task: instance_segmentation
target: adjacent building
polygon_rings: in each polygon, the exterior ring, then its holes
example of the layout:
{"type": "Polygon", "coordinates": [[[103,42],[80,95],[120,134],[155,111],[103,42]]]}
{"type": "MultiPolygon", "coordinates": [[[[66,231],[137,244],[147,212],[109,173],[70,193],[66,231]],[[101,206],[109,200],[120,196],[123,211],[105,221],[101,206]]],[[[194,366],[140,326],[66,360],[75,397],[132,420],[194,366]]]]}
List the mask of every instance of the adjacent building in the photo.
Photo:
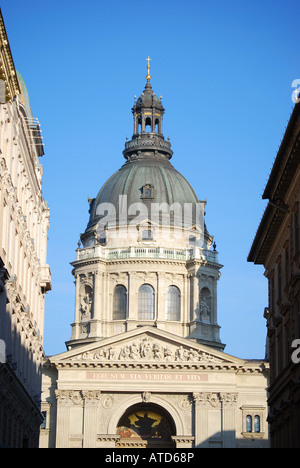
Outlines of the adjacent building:
{"type": "Polygon", "coordinates": [[[43,170],[39,159],[44,155],[40,126],[37,120],[32,113],[27,90],[22,76],[16,71],[2,15],[0,11],[0,446],[14,448],[29,447],[38,447],[39,429],[42,419],[40,408],[42,365],[44,356],[43,347],[44,321],[44,295],[51,287],[49,266],[46,261],[47,235],[49,224],[49,209],[43,197],[41,187],[43,170]]]}
{"type": "Polygon", "coordinates": [[[265,317],[267,321],[268,349],[270,364],[270,374],[269,401],[270,412],[268,420],[270,425],[271,448],[300,448],[300,366],[299,362],[300,332],[300,226],[299,222],[300,194],[300,104],[296,103],[273,166],[263,196],[268,203],[258,229],[247,260],[265,266],[265,275],[268,280],[269,296],[269,303],[265,311],[265,317]]]}
{"type": "Polygon", "coordinates": [[[161,100],[153,92],[148,61],[147,83],[144,90],[132,107],[134,127],[132,139],[126,141],[123,155],[126,161],[104,184],[95,198],[89,200],[89,222],[80,240],[73,265],[75,281],[75,316],[66,352],[46,358],[43,374],[42,409],[45,419],[40,438],[40,447],[59,448],[133,448],[268,447],[267,401],[268,365],[265,361],[241,359],[224,353],[217,313],[217,286],[222,266],[219,262],[216,247],[205,223],[205,202],[199,200],[192,187],[170,162],[173,155],[170,142],[164,139],[162,125],[165,110],[161,100]]]}

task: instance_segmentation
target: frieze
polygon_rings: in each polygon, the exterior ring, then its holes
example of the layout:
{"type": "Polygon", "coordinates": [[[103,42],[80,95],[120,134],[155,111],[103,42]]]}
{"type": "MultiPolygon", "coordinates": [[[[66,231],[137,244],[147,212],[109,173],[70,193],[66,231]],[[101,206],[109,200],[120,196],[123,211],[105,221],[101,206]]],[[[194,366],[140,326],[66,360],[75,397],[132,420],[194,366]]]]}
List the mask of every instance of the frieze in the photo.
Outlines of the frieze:
{"type": "Polygon", "coordinates": [[[102,347],[96,351],[90,351],[77,356],[71,360],[79,361],[91,361],[95,362],[100,361],[147,361],[170,362],[177,362],[210,363],[222,363],[224,361],[206,352],[189,347],[183,346],[176,346],[147,337],[143,337],[130,343],[112,346],[113,345],[102,347]]]}

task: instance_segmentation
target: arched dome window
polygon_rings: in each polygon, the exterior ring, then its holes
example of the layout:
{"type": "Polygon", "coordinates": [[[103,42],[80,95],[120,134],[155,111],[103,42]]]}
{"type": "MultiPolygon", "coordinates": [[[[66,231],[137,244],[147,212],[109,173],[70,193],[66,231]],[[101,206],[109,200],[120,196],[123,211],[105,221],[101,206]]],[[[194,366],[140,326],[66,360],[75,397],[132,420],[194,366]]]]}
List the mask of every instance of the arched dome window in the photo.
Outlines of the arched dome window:
{"type": "Polygon", "coordinates": [[[147,284],[143,284],[140,288],[139,290],[138,305],[138,319],[141,320],[152,320],[154,319],[155,307],[155,294],[154,289],[151,285],[147,284]]]}
{"type": "Polygon", "coordinates": [[[121,285],[117,285],[115,288],[114,292],[113,301],[113,320],[125,320],[127,315],[127,290],[125,286],[121,285]]]}
{"type": "Polygon", "coordinates": [[[168,287],[166,297],[166,320],[175,321],[179,321],[180,319],[180,291],[177,287],[172,285],[168,287]]]}

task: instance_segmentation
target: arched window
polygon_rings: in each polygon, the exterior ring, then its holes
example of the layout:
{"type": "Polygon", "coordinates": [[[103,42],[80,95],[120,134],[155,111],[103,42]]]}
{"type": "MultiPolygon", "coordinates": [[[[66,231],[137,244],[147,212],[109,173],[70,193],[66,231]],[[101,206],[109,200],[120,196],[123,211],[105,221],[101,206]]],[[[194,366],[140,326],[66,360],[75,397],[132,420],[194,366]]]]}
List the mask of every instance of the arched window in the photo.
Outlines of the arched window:
{"type": "Polygon", "coordinates": [[[115,288],[114,292],[113,301],[113,320],[125,320],[127,315],[127,290],[125,286],[121,285],[117,285],[115,288]]]}
{"type": "Polygon", "coordinates": [[[138,118],[137,122],[138,126],[138,133],[140,134],[142,130],[142,122],[141,118],[138,118]]]}
{"type": "Polygon", "coordinates": [[[145,132],[151,132],[151,118],[149,117],[147,117],[145,121],[145,132]]]}
{"type": "Polygon", "coordinates": [[[181,320],[180,319],[180,290],[175,286],[169,286],[167,290],[166,301],[166,320],[177,321],[181,320]]]}
{"type": "Polygon", "coordinates": [[[248,432],[252,432],[252,417],[251,415],[247,415],[246,418],[246,431],[248,432]]]}
{"type": "Polygon", "coordinates": [[[148,284],[145,284],[140,287],[139,291],[138,304],[138,319],[141,320],[145,319],[152,320],[154,319],[155,301],[155,295],[154,290],[152,286],[148,284]]]}
{"type": "Polygon", "coordinates": [[[256,415],[254,418],[254,432],[259,433],[261,429],[260,428],[260,416],[256,415]]]}

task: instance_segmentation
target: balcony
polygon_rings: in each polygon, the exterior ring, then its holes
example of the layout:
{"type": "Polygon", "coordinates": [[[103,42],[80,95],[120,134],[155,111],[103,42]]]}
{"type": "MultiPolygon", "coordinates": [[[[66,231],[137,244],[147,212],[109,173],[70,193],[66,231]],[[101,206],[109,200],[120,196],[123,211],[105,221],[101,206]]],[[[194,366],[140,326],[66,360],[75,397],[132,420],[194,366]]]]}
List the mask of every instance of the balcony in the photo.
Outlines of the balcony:
{"type": "Polygon", "coordinates": [[[109,260],[146,258],[147,259],[169,259],[179,261],[183,261],[198,260],[211,263],[218,264],[218,252],[199,248],[179,249],[156,247],[135,247],[135,246],[127,248],[111,248],[99,246],[95,246],[79,249],[77,249],[76,261],[79,261],[98,258],[109,260]]]}

